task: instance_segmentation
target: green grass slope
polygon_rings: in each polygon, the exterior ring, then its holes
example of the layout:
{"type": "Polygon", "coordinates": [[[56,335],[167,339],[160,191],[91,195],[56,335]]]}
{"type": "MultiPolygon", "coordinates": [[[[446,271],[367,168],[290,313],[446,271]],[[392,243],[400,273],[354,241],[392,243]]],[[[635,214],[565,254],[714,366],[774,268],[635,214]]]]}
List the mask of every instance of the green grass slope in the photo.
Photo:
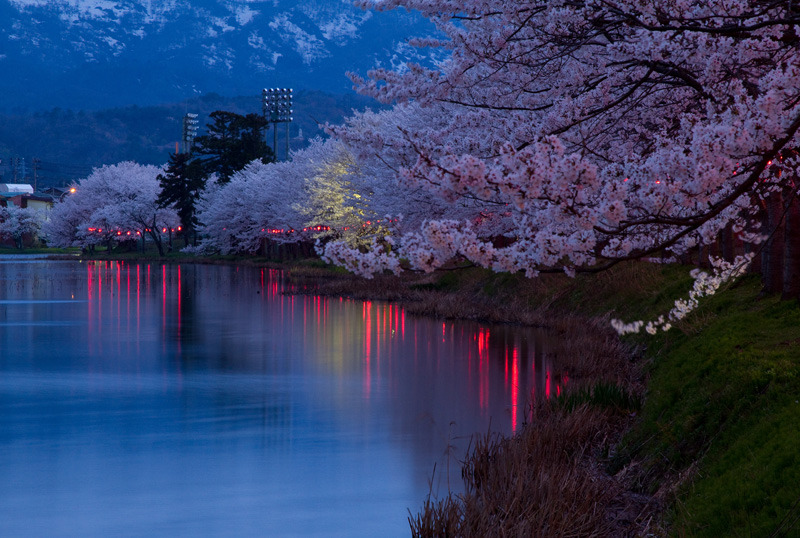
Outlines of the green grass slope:
{"type": "Polygon", "coordinates": [[[800,536],[800,307],[796,301],[781,301],[775,297],[760,297],[758,277],[749,276],[703,303],[700,309],[678,328],[647,342],[653,365],[641,421],[628,436],[611,470],[636,460],[640,464],[637,473],[638,487],[650,493],[665,494],[672,507],[667,516],[672,536],[800,536]]]}

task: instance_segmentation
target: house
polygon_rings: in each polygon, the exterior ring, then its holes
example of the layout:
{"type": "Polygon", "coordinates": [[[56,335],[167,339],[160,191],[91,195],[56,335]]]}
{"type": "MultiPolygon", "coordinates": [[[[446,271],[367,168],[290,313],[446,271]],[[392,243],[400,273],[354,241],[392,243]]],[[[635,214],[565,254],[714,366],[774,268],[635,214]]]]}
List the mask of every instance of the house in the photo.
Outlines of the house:
{"type": "MultiPolygon", "coordinates": [[[[0,184],[0,207],[4,207],[15,206],[24,209],[30,209],[36,212],[41,221],[45,221],[49,220],[49,213],[53,206],[56,200],[52,195],[34,192],[33,188],[27,184],[0,184]]],[[[36,234],[28,232],[24,232],[22,237],[13,237],[7,233],[0,237],[0,245],[20,248],[24,245],[29,245],[34,244],[37,240],[36,234]]]]}
{"type": "Polygon", "coordinates": [[[0,207],[12,204],[21,208],[29,208],[48,212],[53,206],[55,199],[52,195],[41,193],[34,193],[33,187],[28,184],[6,184],[0,183],[0,207]]]}

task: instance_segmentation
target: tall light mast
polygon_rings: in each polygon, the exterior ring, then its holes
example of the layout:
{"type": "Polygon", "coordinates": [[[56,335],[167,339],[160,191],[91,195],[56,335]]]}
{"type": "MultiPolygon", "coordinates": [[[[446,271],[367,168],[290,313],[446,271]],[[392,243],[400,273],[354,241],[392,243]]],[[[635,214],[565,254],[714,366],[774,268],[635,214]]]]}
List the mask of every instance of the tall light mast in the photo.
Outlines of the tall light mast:
{"type": "Polygon", "coordinates": [[[181,153],[191,153],[191,149],[198,130],[198,114],[192,113],[186,113],[183,119],[183,123],[182,144],[181,153]]]}
{"type": "Polygon", "coordinates": [[[279,161],[277,148],[278,138],[278,123],[285,123],[285,159],[289,160],[289,153],[290,149],[289,144],[290,139],[289,134],[289,123],[294,120],[292,116],[293,110],[293,90],[290,88],[266,88],[262,90],[262,107],[265,120],[273,125],[273,149],[275,160],[279,161]]]}

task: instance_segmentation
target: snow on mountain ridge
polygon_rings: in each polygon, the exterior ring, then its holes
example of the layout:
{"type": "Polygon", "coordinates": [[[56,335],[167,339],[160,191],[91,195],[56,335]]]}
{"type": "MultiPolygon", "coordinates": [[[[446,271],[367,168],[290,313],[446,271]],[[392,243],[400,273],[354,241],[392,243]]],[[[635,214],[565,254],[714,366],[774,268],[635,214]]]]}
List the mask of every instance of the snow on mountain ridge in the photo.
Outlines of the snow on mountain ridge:
{"type": "MultiPolygon", "coordinates": [[[[106,21],[120,20],[124,15],[139,12],[143,12],[148,22],[153,22],[179,7],[179,3],[173,0],[168,0],[161,2],[143,1],[139,2],[131,1],[124,2],[109,0],[9,0],[9,3],[24,12],[37,8],[45,8],[62,12],[62,21],[75,23],[84,19],[92,19],[106,21]],[[110,13],[114,17],[109,17],[110,13]]],[[[184,5],[189,6],[186,2],[184,5]]]]}
{"type": "Polygon", "coordinates": [[[215,0],[193,3],[171,0],[160,2],[137,0],[8,0],[22,13],[37,16],[56,14],[61,22],[67,25],[67,30],[79,31],[80,37],[72,42],[76,50],[88,48],[93,55],[99,58],[106,52],[116,57],[126,46],[126,37],[142,39],[146,36],[161,32],[168,26],[172,31],[175,19],[193,20],[193,25],[201,28],[206,38],[215,39],[224,34],[245,31],[245,27],[262,24],[275,31],[274,42],[291,45],[306,65],[332,55],[328,45],[340,47],[357,38],[360,27],[372,18],[372,13],[359,10],[347,1],[307,2],[297,5],[293,2],[267,2],[215,0]]]}
{"type": "Polygon", "coordinates": [[[360,9],[347,0],[168,0],[0,0],[0,69],[19,73],[15,79],[0,80],[0,91],[13,96],[0,106],[43,99],[58,103],[81,101],[91,95],[93,101],[106,104],[138,96],[151,102],[178,97],[188,88],[219,92],[240,92],[254,85],[276,84],[342,92],[351,86],[345,75],[347,71],[364,72],[378,64],[386,65],[420,58],[404,44],[409,37],[421,35],[419,28],[432,29],[417,17],[404,11],[375,13],[360,9]]]}
{"type": "Polygon", "coordinates": [[[304,30],[290,20],[289,14],[285,13],[281,13],[272,20],[269,24],[269,28],[276,31],[286,43],[293,43],[294,49],[302,58],[304,63],[309,64],[316,60],[318,60],[330,55],[330,53],[325,45],[320,39],[304,30]]]}

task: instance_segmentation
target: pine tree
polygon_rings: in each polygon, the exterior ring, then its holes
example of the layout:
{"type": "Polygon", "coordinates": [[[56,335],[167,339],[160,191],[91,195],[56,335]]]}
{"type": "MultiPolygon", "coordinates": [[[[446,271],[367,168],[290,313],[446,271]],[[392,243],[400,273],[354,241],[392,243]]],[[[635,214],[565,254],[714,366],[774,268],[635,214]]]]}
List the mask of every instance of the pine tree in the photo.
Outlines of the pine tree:
{"type": "Polygon", "coordinates": [[[217,173],[220,183],[227,183],[232,175],[254,160],[259,159],[265,163],[273,161],[273,152],[263,139],[268,123],[262,115],[252,113],[245,116],[226,111],[216,111],[209,114],[213,122],[207,125],[207,134],[199,137],[195,141],[194,151],[197,155],[207,175],[217,173]]]}
{"type": "Polygon", "coordinates": [[[158,178],[161,188],[158,200],[160,207],[174,207],[179,217],[184,230],[184,236],[187,247],[190,240],[196,242],[195,231],[197,222],[195,215],[196,211],[195,205],[199,194],[205,186],[206,180],[203,168],[200,162],[187,153],[177,153],[170,156],[169,163],[164,174],[159,174],[158,178]]]}

